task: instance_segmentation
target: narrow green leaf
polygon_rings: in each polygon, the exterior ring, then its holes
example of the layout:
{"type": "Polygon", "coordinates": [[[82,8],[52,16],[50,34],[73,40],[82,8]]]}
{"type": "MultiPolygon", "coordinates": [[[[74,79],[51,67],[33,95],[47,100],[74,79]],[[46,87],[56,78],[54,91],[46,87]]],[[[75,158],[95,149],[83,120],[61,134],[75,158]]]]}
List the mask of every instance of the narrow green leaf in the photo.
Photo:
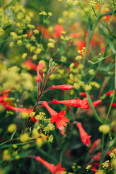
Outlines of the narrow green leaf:
{"type": "Polygon", "coordinates": [[[98,115],[94,107],[91,99],[88,93],[89,92],[86,92],[87,96],[88,103],[91,109],[93,109],[93,110],[95,114],[94,115],[95,119],[101,123],[103,123],[103,122],[98,115]]]}
{"type": "Polygon", "coordinates": [[[111,49],[114,54],[116,53],[114,46],[112,42],[108,37],[106,33],[105,33],[103,29],[99,28],[100,33],[104,36],[111,49]]]}
{"type": "Polygon", "coordinates": [[[112,10],[108,12],[103,14],[98,17],[99,19],[105,16],[114,15],[116,15],[116,10],[112,10]]]}

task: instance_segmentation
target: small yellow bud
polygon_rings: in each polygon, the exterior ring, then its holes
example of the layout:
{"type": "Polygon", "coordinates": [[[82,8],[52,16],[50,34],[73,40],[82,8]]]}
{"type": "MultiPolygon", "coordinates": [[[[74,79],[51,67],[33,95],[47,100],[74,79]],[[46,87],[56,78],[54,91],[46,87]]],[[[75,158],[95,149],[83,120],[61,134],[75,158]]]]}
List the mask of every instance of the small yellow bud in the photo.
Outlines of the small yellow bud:
{"type": "Polygon", "coordinates": [[[33,31],[35,34],[39,34],[39,30],[35,30],[33,31]]]}
{"type": "Polygon", "coordinates": [[[10,124],[8,127],[8,132],[13,133],[15,130],[16,132],[16,128],[17,130],[16,124],[10,124]]]}
{"type": "Polygon", "coordinates": [[[78,67],[78,69],[83,69],[84,65],[83,67],[83,64],[79,64],[78,67]]]}
{"type": "Polygon", "coordinates": [[[21,156],[17,155],[15,157],[17,160],[21,158],[19,157],[21,156]]]}
{"type": "Polygon", "coordinates": [[[79,60],[82,60],[82,56],[77,56],[76,55],[75,60],[81,61],[79,60]]]}
{"type": "Polygon", "coordinates": [[[73,80],[74,78],[73,74],[70,74],[70,79],[73,80]]]}
{"type": "Polygon", "coordinates": [[[4,150],[3,155],[3,159],[8,161],[11,160],[11,155],[10,155],[8,150],[4,150]]]}
{"type": "Polygon", "coordinates": [[[52,12],[48,12],[48,15],[51,16],[52,16],[52,12]]]}
{"type": "Polygon", "coordinates": [[[58,23],[62,24],[64,21],[64,19],[63,18],[59,18],[58,21],[58,23]]]}
{"type": "Polygon", "coordinates": [[[31,20],[30,16],[26,16],[25,19],[27,22],[31,22],[31,20]]]}
{"type": "Polygon", "coordinates": [[[39,133],[37,129],[35,127],[32,132],[32,136],[35,138],[39,137],[39,133]]]}
{"type": "Polygon", "coordinates": [[[74,63],[71,63],[70,66],[70,68],[73,68],[74,67],[74,63]]]}
{"type": "Polygon", "coordinates": [[[81,86],[77,83],[74,83],[74,87],[75,89],[79,89],[80,87],[81,86]]]}
{"type": "Polygon", "coordinates": [[[94,75],[95,71],[94,73],[94,69],[91,69],[87,72],[91,75],[94,75]]]}
{"type": "Polygon", "coordinates": [[[19,46],[22,45],[22,40],[18,40],[17,43],[19,46]]]}
{"type": "Polygon", "coordinates": [[[72,88],[70,91],[70,95],[73,95],[74,94],[74,90],[72,88]]]}
{"type": "Polygon", "coordinates": [[[20,141],[24,143],[30,140],[30,138],[28,134],[29,133],[25,133],[20,136],[20,141]]]}
{"type": "Polygon", "coordinates": [[[50,48],[54,48],[55,47],[54,43],[50,42],[46,45],[50,48]]]}
{"type": "Polygon", "coordinates": [[[16,149],[18,146],[15,144],[13,144],[13,148],[16,149]]]}
{"type": "Polygon", "coordinates": [[[33,55],[32,59],[33,57],[33,60],[37,60],[37,55],[35,55],[37,54],[33,55]]]}
{"type": "Polygon", "coordinates": [[[110,129],[109,125],[104,124],[100,126],[98,127],[100,128],[98,128],[100,132],[104,133],[105,134],[109,133],[110,129]]]}
{"type": "Polygon", "coordinates": [[[31,45],[30,43],[27,43],[25,47],[29,49],[30,49],[31,45]]]}
{"type": "Polygon", "coordinates": [[[43,11],[39,13],[39,15],[43,15],[46,16],[48,14],[44,11],[43,11]]]}
{"type": "Polygon", "coordinates": [[[61,56],[61,60],[62,62],[66,62],[67,58],[63,56],[61,56]]]}
{"type": "Polygon", "coordinates": [[[86,168],[87,171],[91,169],[92,165],[88,165],[86,168]]]}
{"type": "Polygon", "coordinates": [[[39,137],[36,141],[36,145],[39,147],[41,147],[43,143],[43,142],[39,137]]]}
{"type": "Polygon", "coordinates": [[[23,53],[22,56],[23,60],[24,59],[27,57],[27,53],[23,53]]]}
{"type": "Polygon", "coordinates": [[[92,89],[91,85],[85,85],[84,87],[85,91],[88,91],[92,89]]]}
{"type": "Polygon", "coordinates": [[[9,47],[13,47],[14,46],[14,42],[10,42],[9,47]]]}
{"type": "Polygon", "coordinates": [[[3,28],[0,28],[0,36],[4,34],[4,32],[3,28]]]}
{"type": "Polygon", "coordinates": [[[48,141],[52,143],[53,141],[53,137],[54,139],[53,135],[50,135],[48,139],[48,141]]]}
{"type": "Polygon", "coordinates": [[[37,48],[35,51],[36,54],[38,54],[43,50],[41,48],[37,48]]]}

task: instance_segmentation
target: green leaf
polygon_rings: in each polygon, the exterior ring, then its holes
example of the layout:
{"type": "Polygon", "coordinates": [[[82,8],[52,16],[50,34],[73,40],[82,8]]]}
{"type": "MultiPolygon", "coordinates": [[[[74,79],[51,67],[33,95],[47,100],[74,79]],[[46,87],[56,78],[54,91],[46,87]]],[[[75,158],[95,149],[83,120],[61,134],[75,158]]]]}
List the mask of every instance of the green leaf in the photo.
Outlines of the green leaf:
{"type": "Polygon", "coordinates": [[[108,152],[111,148],[112,147],[115,145],[116,145],[116,136],[110,143],[108,147],[108,152]]]}
{"type": "Polygon", "coordinates": [[[103,14],[98,17],[99,19],[105,16],[114,15],[116,15],[116,10],[112,10],[108,12],[103,14]]]}
{"type": "Polygon", "coordinates": [[[13,25],[11,24],[6,25],[8,26],[3,27],[3,30],[5,30],[11,27],[13,25]]]}
{"type": "Polygon", "coordinates": [[[105,33],[103,29],[99,28],[100,33],[104,36],[111,49],[114,54],[116,53],[114,46],[112,42],[108,37],[106,33],[105,33]]]}
{"type": "Polygon", "coordinates": [[[89,92],[86,92],[87,96],[88,103],[90,108],[93,109],[93,110],[95,114],[94,115],[95,119],[101,123],[103,123],[103,122],[98,115],[94,107],[91,99],[88,93],[89,92]]]}

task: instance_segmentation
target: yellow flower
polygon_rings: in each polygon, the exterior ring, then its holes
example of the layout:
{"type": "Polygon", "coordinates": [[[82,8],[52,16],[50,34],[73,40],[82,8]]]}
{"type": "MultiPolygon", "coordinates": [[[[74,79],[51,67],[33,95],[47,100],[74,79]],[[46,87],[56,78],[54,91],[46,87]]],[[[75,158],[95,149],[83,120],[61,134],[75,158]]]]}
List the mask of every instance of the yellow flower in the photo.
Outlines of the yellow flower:
{"type": "Polygon", "coordinates": [[[23,53],[22,56],[23,60],[24,59],[27,57],[27,53],[23,53]]]}
{"type": "Polygon", "coordinates": [[[95,71],[94,73],[94,69],[91,69],[87,72],[91,75],[94,75],[95,71]]]}
{"type": "Polygon", "coordinates": [[[32,132],[32,136],[35,138],[39,137],[39,133],[37,129],[35,127],[32,132]]]}
{"type": "Polygon", "coordinates": [[[3,155],[3,159],[8,161],[11,160],[11,157],[8,150],[4,150],[3,155]]]}
{"type": "Polygon", "coordinates": [[[85,85],[84,87],[85,91],[88,91],[92,89],[91,85],[85,85]]]}
{"type": "Polygon", "coordinates": [[[39,137],[36,141],[36,145],[39,147],[41,147],[43,143],[42,139],[40,138],[39,137]]]}
{"type": "Polygon", "coordinates": [[[100,128],[98,128],[100,132],[104,133],[105,134],[109,133],[110,129],[110,127],[108,125],[104,124],[100,126],[98,127],[100,128]]]}
{"type": "Polygon", "coordinates": [[[16,128],[17,130],[16,124],[10,124],[8,127],[8,132],[13,133],[15,130],[16,132],[16,128]]]}
{"type": "Polygon", "coordinates": [[[30,138],[28,134],[29,133],[25,133],[20,136],[20,141],[24,143],[30,140],[30,138]]]}

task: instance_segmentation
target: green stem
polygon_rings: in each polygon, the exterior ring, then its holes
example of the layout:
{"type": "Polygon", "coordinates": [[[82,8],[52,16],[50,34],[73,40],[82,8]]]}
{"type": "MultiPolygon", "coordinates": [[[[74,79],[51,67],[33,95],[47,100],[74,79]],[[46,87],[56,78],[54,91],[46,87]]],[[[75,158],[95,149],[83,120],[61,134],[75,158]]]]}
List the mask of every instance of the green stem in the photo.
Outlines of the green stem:
{"type": "Polygon", "coordinates": [[[103,157],[104,146],[105,134],[103,132],[102,137],[102,145],[101,156],[99,169],[103,168],[102,167],[103,157]]]}
{"type": "Polygon", "coordinates": [[[115,55],[115,81],[114,79],[115,83],[115,87],[114,85],[115,92],[116,90],[116,52],[115,55]]]}
{"type": "Polygon", "coordinates": [[[107,120],[111,110],[112,106],[115,96],[115,91],[114,89],[114,93],[112,97],[112,98],[108,111],[105,121],[105,124],[107,120]]]}

